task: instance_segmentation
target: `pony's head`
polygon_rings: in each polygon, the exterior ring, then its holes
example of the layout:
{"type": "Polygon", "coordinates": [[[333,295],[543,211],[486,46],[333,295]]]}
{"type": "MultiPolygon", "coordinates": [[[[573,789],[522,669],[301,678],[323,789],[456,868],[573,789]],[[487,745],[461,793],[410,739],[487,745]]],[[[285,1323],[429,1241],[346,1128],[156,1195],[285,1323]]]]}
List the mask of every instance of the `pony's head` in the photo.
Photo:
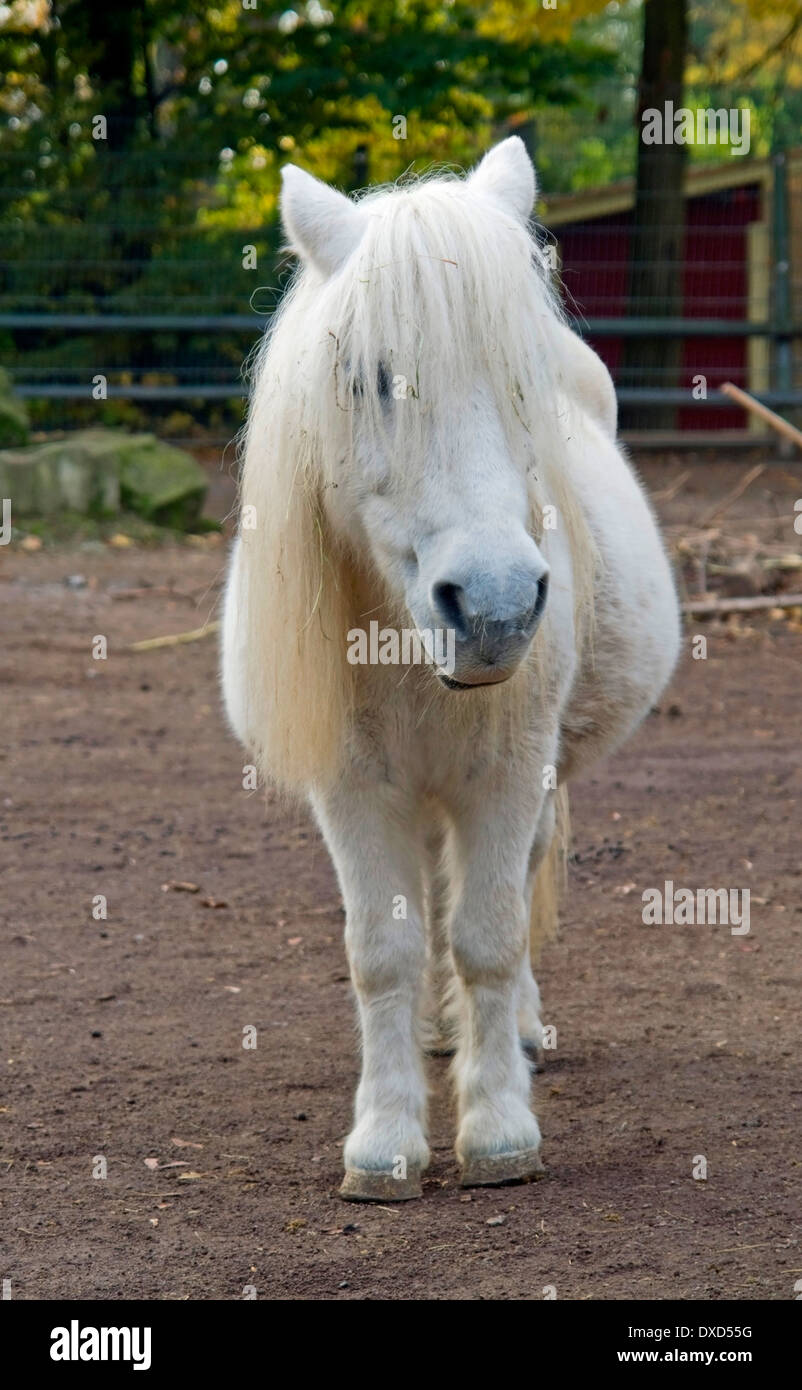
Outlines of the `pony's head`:
{"type": "Polygon", "coordinates": [[[248,578],[252,642],[265,645],[266,603],[284,604],[285,643],[265,658],[286,671],[288,641],[301,663],[284,699],[303,699],[309,717],[327,719],[326,707],[342,712],[352,696],[353,674],[345,664],[346,633],[367,609],[386,621],[407,615],[418,630],[452,629],[455,641],[455,668],[437,673],[444,684],[461,689],[506,682],[526,658],[547,603],[548,571],[543,534],[544,506],[552,503],[570,529],[571,504],[562,466],[568,428],[560,382],[554,300],[541,254],[527,226],[536,191],[534,171],[521,141],[513,136],[495,147],[467,178],[432,177],[369,193],[355,203],[292,165],[283,169],[282,218],[302,267],[278,314],[260,361],[248,431],[242,498],[258,513],[248,578]],[[309,709],[308,682],[319,690],[309,709]],[[273,591],[261,603],[256,584],[273,591]],[[370,580],[354,584],[355,569],[370,580]]]}

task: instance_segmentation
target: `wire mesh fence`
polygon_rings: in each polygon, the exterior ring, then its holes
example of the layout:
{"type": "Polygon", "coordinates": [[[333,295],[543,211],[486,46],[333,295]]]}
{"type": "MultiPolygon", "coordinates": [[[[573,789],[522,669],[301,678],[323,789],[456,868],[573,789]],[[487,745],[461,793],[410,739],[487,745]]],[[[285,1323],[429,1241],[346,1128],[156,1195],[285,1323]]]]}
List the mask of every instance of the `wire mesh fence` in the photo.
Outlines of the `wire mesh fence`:
{"type": "MultiPolygon", "coordinates": [[[[27,398],[34,425],[47,430],[99,422],[153,427],[175,438],[229,437],[241,422],[245,389],[241,368],[277,304],[289,272],[275,218],[257,227],[237,215],[235,185],[221,177],[220,160],[165,152],[163,166],[152,153],[118,156],[111,181],[101,160],[91,176],[50,191],[39,212],[30,195],[30,155],[13,160],[0,192],[0,354],[18,392],[27,398]],[[174,212],[164,207],[171,183],[176,190],[174,212]]],[[[571,193],[544,194],[538,215],[572,318],[611,368],[625,413],[640,424],[665,423],[667,409],[679,429],[744,428],[745,413],[717,393],[727,379],[794,415],[802,410],[802,149],[784,154],[690,166],[681,207],[669,201],[659,215],[676,220],[678,255],[663,265],[671,292],[660,300],[642,291],[651,265],[639,257],[633,179],[571,193]]]]}

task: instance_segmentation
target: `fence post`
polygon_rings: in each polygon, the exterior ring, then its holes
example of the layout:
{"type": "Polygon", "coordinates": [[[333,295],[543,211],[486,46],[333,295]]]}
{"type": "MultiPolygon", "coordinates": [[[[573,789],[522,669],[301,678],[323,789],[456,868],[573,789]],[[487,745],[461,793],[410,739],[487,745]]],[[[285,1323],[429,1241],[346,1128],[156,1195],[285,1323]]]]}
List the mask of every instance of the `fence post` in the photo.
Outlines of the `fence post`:
{"type": "Polygon", "coordinates": [[[352,171],[353,184],[351,192],[365,187],[369,181],[369,170],[368,147],[366,143],[361,143],[354,149],[352,171]]]}
{"type": "MultiPolygon", "coordinates": [[[[772,154],[773,176],[773,296],[773,386],[776,392],[790,393],[792,389],[792,343],[790,261],[787,154],[781,147],[772,154]]],[[[792,451],[792,446],[785,442],[780,445],[780,452],[784,457],[792,451]]]]}

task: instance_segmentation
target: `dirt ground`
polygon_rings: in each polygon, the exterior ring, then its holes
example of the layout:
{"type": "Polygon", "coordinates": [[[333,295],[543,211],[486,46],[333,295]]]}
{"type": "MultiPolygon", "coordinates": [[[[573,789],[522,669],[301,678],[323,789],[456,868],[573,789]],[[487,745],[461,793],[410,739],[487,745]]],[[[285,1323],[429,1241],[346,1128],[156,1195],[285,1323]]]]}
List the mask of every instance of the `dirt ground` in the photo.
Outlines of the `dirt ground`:
{"type": "MultiPolygon", "coordinates": [[[[800,901],[800,623],[769,616],[688,625],[684,658],[670,690],[628,746],[573,790],[574,851],[560,939],[539,964],[546,1022],[557,1027],[557,1045],[533,1083],[549,1177],[536,1185],[464,1193],[457,1187],[447,1059],[430,1059],[433,1162],[422,1201],[396,1207],[345,1206],[336,1195],[357,1070],[354,1012],[341,941],[342,915],[334,874],[314,827],[242,789],[243,756],[221,721],[214,640],[133,655],[128,642],[199,626],[214,610],[225,549],[219,538],[160,548],[0,549],[3,750],[0,756],[0,919],[1,923],[0,1270],[16,1298],[237,1299],[250,1284],[261,1299],[542,1299],[552,1285],[559,1299],[791,1299],[802,1272],[799,1232],[802,1092],[799,1051],[802,908],[800,901]],[[644,926],[641,893],[670,879],[678,886],[750,888],[751,933],[734,937],[727,926],[644,926]],[[691,659],[693,634],[707,634],[707,660],[691,659]],[[108,637],[108,659],[92,660],[92,637],[108,637]],[[107,898],[108,920],[92,918],[95,895],[107,898]],[[707,1161],[707,1181],[691,1176],[700,1155],[707,1161]],[[248,1026],[256,1027],[257,1048],[242,1048],[248,1026]]],[[[802,494],[799,465],[773,465],[720,522],[741,530],[766,513],[795,552],[793,501],[802,494]]],[[[740,457],[711,467],[697,461],[691,478],[662,509],[673,526],[697,521],[748,467],[740,457]]],[[[689,462],[670,458],[646,466],[648,481],[664,493],[689,462]]]]}

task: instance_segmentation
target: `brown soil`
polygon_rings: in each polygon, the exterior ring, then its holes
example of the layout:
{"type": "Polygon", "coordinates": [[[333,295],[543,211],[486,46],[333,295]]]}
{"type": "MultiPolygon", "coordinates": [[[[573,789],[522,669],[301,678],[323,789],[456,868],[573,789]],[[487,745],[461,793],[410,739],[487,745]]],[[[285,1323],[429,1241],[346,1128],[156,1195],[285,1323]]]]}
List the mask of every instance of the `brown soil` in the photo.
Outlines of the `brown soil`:
{"type": "MultiPolygon", "coordinates": [[[[539,965],[547,1023],[556,1024],[558,1045],[534,1083],[549,1178],[533,1186],[462,1193],[456,1184],[447,1060],[431,1058],[433,1163],[423,1200],[401,1207],[347,1207],[335,1196],[357,1072],[354,1015],[341,941],[342,916],[334,875],[315,829],[242,790],[243,755],[221,723],[214,641],[132,655],[126,642],[198,626],[213,608],[224,548],[211,542],[160,549],[0,550],[5,739],[0,770],[0,897],[4,966],[0,989],[2,1269],[16,1298],[238,1299],[250,1284],[262,1299],[540,1299],[551,1284],[560,1299],[789,1299],[801,1274],[799,1025],[802,924],[800,912],[800,623],[768,617],[689,627],[685,658],[666,698],[627,747],[573,791],[574,853],[561,937],[539,965]],[[641,893],[670,879],[682,886],[750,888],[752,932],[734,937],[726,926],[643,926],[641,893]],[[116,600],[114,589],[173,585],[189,598],[155,594],[116,600]],[[690,659],[693,633],[707,633],[708,660],[690,659]],[[108,636],[108,660],[91,659],[94,635],[108,636]],[[107,896],[108,920],[92,919],[94,895],[107,896]],[[707,1158],[707,1182],[691,1177],[696,1155],[707,1158]],[[242,1049],[246,1026],[257,1027],[257,1048],[242,1049]],[[63,579],[79,572],[90,584],[69,589],[63,579]],[[109,1176],[92,1178],[101,1154],[109,1176]]],[[[798,473],[773,467],[721,523],[739,527],[770,506],[795,551],[792,503],[802,492],[798,473]]],[[[740,461],[701,470],[667,508],[670,521],[693,523],[748,467],[740,461]]],[[[646,470],[665,489],[687,462],[666,459],[646,470]]]]}

